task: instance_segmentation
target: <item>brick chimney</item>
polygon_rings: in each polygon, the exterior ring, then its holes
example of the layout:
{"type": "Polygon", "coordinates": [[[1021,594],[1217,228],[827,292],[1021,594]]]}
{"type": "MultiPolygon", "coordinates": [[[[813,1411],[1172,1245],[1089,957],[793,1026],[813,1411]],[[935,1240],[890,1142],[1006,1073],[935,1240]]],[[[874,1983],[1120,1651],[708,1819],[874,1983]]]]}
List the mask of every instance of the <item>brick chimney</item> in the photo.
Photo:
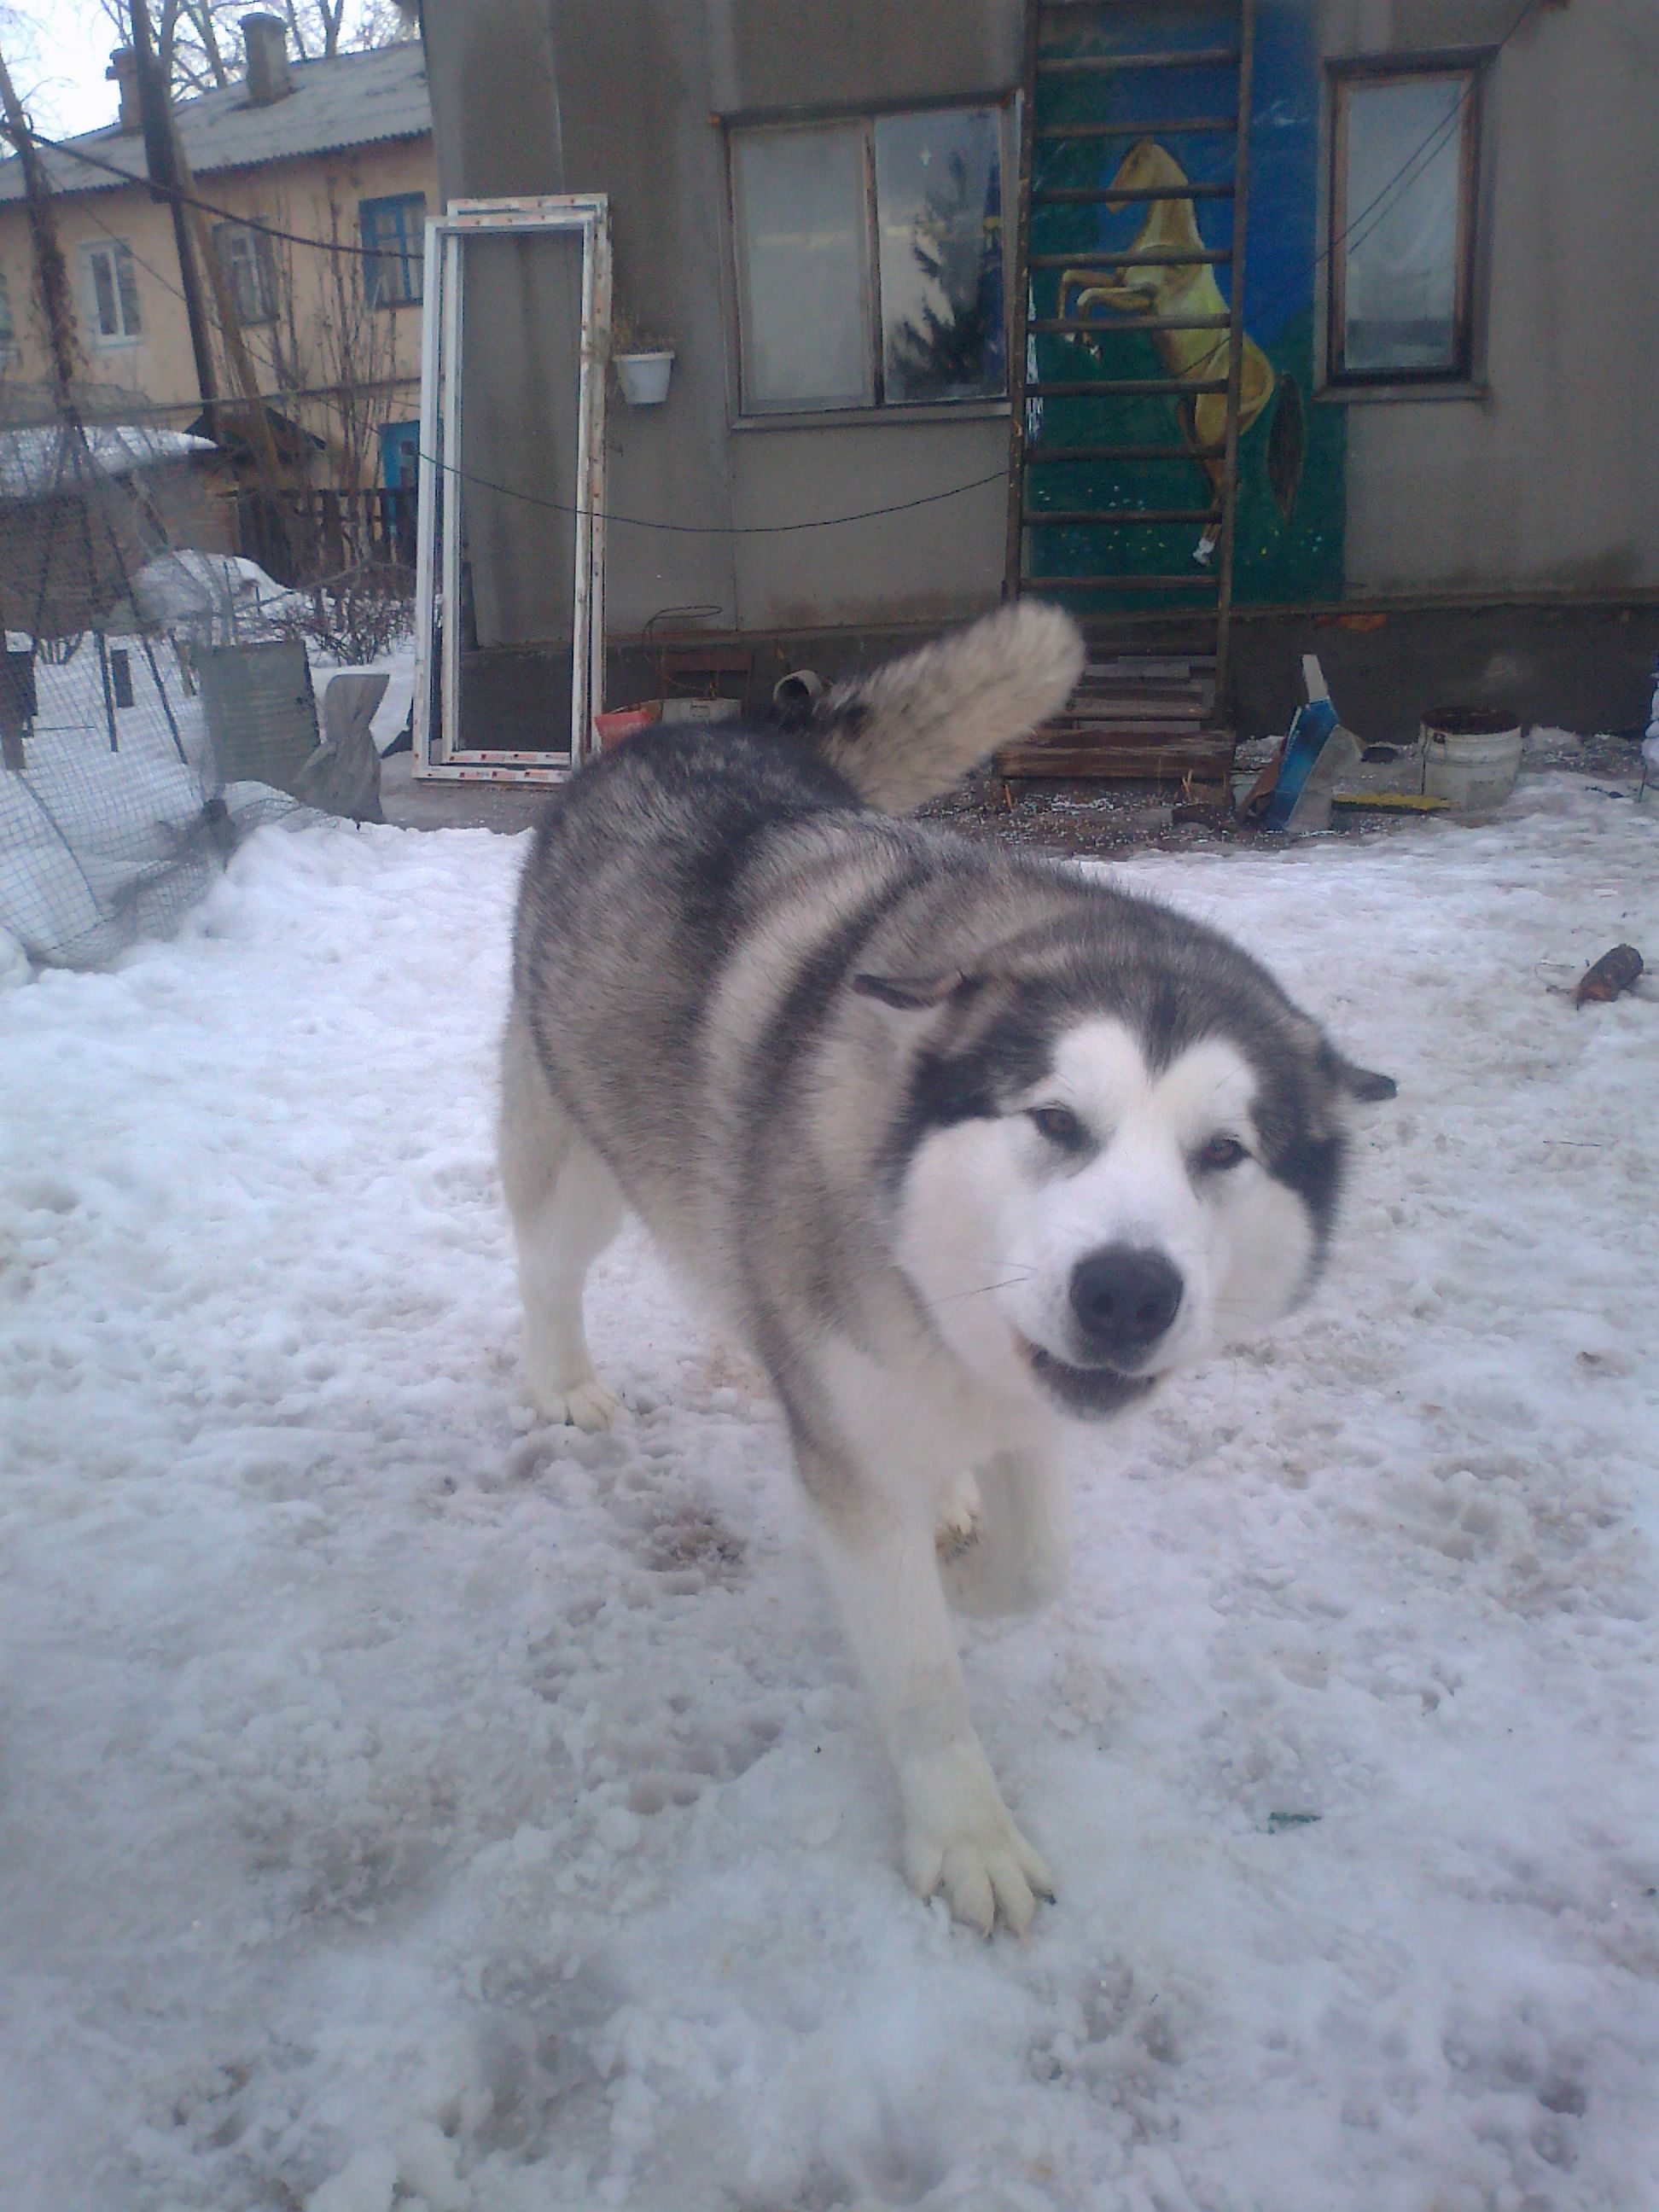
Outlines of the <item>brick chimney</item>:
{"type": "Polygon", "coordinates": [[[240,20],[245,44],[248,104],[253,106],[270,105],[288,96],[292,89],[283,21],[274,15],[259,11],[244,16],[240,20]]]}
{"type": "Polygon", "coordinates": [[[142,127],[138,88],[137,63],[135,49],[124,45],[112,52],[106,78],[117,83],[118,93],[118,128],[125,132],[139,131],[142,127]]]}

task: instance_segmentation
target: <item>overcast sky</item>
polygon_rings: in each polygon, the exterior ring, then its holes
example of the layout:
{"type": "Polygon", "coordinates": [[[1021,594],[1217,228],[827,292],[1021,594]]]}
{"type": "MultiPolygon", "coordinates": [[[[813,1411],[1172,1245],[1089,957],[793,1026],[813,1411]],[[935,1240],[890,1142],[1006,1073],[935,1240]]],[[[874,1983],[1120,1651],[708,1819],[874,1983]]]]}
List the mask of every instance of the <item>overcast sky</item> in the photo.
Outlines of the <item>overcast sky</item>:
{"type": "Polygon", "coordinates": [[[95,0],[21,0],[21,4],[0,9],[0,40],[18,88],[38,129],[55,137],[92,130],[116,118],[116,88],[104,79],[110,52],[117,42],[113,28],[95,0]]]}

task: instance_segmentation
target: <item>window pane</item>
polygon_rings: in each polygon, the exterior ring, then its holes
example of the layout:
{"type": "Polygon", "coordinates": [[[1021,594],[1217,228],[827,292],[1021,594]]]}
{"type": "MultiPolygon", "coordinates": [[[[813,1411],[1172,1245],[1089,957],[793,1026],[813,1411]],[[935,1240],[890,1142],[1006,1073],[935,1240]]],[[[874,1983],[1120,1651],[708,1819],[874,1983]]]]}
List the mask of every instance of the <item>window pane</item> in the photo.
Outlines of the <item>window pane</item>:
{"type": "Polygon", "coordinates": [[[393,231],[398,258],[395,265],[395,296],[407,304],[421,300],[423,273],[421,250],[424,201],[417,196],[395,203],[392,210],[393,231]]]}
{"type": "Polygon", "coordinates": [[[417,302],[422,299],[424,195],[416,194],[360,203],[360,220],[362,244],[374,257],[363,263],[365,294],[370,305],[391,306],[417,302]]]}
{"type": "Polygon", "coordinates": [[[756,411],[867,404],[873,397],[866,293],[862,129],[854,128],[744,134],[732,141],[742,304],[744,404],[756,411]]]}
{"type": "Polygon", "coordinates": [[[137,336],[141,328],[134,263],[129,248],[122,243],[114,248],[113,252],[117,278],[121,333],[129,337],[137,336]]]}
{"type": "Polygon", "coordinates": [[[15,334],[9,289],[9,283],[3,272],[0,272],[0,352],[9,350],[15,342],[15,334]]]}
{"type": "Polygon", "coordinates": [[[97,250],[90,257],[96,319],[100,335],[105,337],[118,336],[111,253],[106,250],[97,250]]]}
{"type": "Polygon", "coordinates": [[[878,119],[875,134],[885,398],[891,402],[941,400],[1001,394],[1006,380],[999,120],[995,111],[941,111],[878,119]]]}
{"type": "Polygon", "coordinates": [[[222,265],[236,307],[239,322],[245,325],[264,319],[254,258],[254,234],[242,227],[222,224],[216,232],[222,265]]]}
{"type": "Polygon", "coordinates": [[[1349,85],[1346,93],[1346,254],[1342,368],[1349,373],[1453,369],[1458,366],[1457,295],[1461,252],[1460,177],[1469,81],[1462,76],[1349,85]]]}

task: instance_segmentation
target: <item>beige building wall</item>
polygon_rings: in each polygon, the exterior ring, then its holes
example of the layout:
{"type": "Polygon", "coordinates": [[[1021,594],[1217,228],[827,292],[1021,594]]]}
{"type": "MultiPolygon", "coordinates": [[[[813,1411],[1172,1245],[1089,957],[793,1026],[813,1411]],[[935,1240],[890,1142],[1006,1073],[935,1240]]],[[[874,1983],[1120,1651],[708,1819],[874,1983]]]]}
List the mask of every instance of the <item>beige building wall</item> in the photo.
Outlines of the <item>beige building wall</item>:
{"type": "MultiPolygon", "coordinates": [[[[378,428],[415,419],[418,413],[422,311],[419,304],[373,307],[365,301],[362,258],[270,240],[277,319],[246,325],[242,332],[264,399],[325,441],[309,472],[318,487],[379,482],[378,428]]],[[[88,379],[137,395],[173,428],[194,419],[201,407],[169,208],[137,186],[60,196],[53,203],[59,239],[69,264],[88,379]],[[106,342],[98,336],[87,248],[114,239],[125,242],[133,255],[142,332],[136,339],[106,342]]],[[[251,216],[305,238],[361,246],[360,202],[421,192],[431,214],[439,204],[430,139],[425,139],[379,144],[198,178],[198,196],[236,216],[251,216]]],[[[31,252],[24,204],[0,204],[0,258],[17,339],[0,374],[0,419],[8,384],[47,382],[48,360],[33,290],[31,252]]],[[[240,390],[215,337],[220,397],[235,398],[240,390]]]]}

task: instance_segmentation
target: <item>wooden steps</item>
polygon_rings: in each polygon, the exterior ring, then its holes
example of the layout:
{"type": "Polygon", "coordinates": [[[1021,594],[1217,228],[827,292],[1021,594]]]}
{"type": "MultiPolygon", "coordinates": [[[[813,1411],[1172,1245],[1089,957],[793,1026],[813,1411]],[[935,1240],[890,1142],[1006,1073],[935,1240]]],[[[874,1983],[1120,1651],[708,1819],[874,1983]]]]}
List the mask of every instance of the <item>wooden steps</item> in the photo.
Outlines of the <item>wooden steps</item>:
{"type": "Polygon", "coordinates": [[[1213,654],[1154,654],[1125,653],[1091,659],[1066,713],[1027,739],[1001,750],[994,764],[1007,777],[1152,781],[1224,787],[1235,750],[1232,732],[1216,726],[1216,665],[1213,654]]]}

